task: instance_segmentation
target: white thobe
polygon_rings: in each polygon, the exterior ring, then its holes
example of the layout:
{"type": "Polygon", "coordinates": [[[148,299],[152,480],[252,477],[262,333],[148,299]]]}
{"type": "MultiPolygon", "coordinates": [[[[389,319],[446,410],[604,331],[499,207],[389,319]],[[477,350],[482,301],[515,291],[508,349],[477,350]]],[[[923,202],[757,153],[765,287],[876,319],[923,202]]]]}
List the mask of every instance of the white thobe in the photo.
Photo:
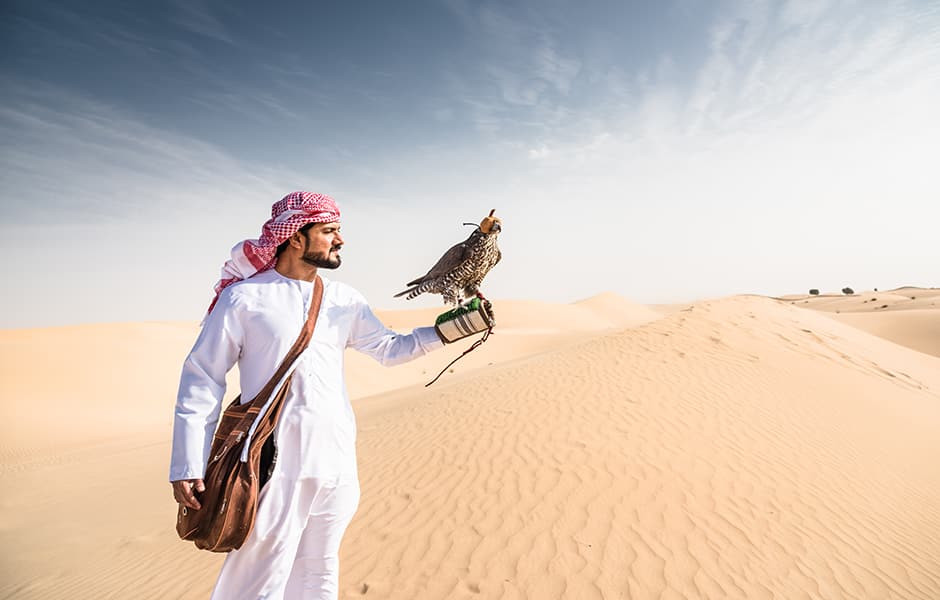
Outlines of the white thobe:
{"type": "MultiPolygon", "coordinates": [[[[228,554],[213,592],[213,600],[301,599],[334,600],[338,593],[339,549],[342,536],[358,505],[359,493],[355,448],[356,424],[344,381],[344,349],[350,347],[368,354],[386,366],[402,363],[443,345],[433,327],[418,328],[406,336],[388,329],[376,318],[362,296],[349,286],[322,277],[324,289],[318,320],[309,346],[294,363],[294,373],[275,434],[278,459],[270,480],[261,492],[255,526],[242,547],[228,554]]],[[[210,315],[184,364],[175,414],[170,480],[202,478],[222,405],[226,373],[238,362],[243,401],[252,400],[271,377],[301,332],[312,301],[313,283],[284,277],[272,269],[225,288],[210,315]]]]}
{"type": "MultiPolygon", "coordinates": [[[[313,293],[313,282],[290,279],[271,269],[227,287],[208,317],[183,367],[175,415],[170,481],[203,477],[226,386],[225,374],[238,362],[243,402],[254,398],[276,370],[298,336],[307,317],[313,293]]],[[[375,358],[384,365],[395,365],[415,358],[444,345],[432,326],[419,328],[404,336],[386,328],[376,317],[361,294],[346,284],[323,278],[324,290],[317,324],[309,345],[294,364],[295,370],[275,436],[278,452],[278,469],[288,477],[325,478],[356,475],[356,423],[344,381],[344,351],[348,346],[375,358]]]]}

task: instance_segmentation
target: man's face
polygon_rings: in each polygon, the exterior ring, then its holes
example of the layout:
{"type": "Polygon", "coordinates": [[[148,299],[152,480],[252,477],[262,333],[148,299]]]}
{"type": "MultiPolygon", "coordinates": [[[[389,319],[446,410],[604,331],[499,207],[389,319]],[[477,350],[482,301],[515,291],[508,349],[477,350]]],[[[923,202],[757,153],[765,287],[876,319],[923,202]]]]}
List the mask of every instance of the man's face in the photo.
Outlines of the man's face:
{"type": "Polygon", "coordinates": [[[339,222],[333,223],[319,223],[315,224],[303,234],[305,240],[301,258],[304,262],[317,267],[328,269],[335,269],[341,265],[341,257],[339,252],[343,245],[343,239],[340,233],[341,226],[339,222]]]}

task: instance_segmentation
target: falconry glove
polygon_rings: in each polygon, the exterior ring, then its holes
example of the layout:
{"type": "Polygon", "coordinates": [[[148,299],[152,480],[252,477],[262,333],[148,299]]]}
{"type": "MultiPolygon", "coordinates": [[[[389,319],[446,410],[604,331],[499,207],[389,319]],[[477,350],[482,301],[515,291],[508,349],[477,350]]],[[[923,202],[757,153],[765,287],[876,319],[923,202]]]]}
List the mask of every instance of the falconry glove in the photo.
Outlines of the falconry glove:
{"type": "Polygon", "coordinates": [[[478,333],[490,331],[495,325],[495,319],[491,303],[481,296],[477,296],[438,316],[436,320],[435,328],[438,334],[445,343],[451,343],[478,333]]]}

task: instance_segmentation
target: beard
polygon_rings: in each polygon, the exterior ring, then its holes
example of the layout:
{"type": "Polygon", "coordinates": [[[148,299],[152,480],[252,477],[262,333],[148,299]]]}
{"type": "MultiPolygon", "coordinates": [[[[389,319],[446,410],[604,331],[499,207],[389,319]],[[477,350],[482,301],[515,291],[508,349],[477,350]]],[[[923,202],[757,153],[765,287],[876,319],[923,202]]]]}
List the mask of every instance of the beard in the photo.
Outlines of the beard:
{"type": "MultiPolygon", "coordinates": [[[[342,261],[341,256],[330,251],[323,253],[305,252],[301,258],[306,263],[319,268],[330,269],[335,269],[340,266],[342,261]]],[[[338,251],[341,247],[337,247],[333,249],[338,251]]]]}

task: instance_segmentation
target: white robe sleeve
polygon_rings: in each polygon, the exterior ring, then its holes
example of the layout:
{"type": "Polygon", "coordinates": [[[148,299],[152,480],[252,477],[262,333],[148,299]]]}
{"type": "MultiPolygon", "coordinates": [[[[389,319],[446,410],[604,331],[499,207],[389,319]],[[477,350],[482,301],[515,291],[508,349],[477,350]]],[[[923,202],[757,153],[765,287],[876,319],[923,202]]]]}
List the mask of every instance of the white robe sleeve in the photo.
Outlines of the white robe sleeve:
{"type": "Polygon", "coordinates": [[[392,366],[407,362],[444,346],[434,327],[416,327],[411,334],[402,335],[386,327],[374,314],[364,300],[358,304],[355,320],[351,328],[347,346],[365,354],[373,358],[385,366],[392,366]]]}
{"type": "Polygon", "coordinates": [[[225,375],[234,365],[240,355],[244,334],[237,317],[237,307],[232,304],[231,294],[223,292],[215,307],[208,316],[194,345],[183,365],[175,412],[171,462],[169,476],[170,481],[203,478],[226,387],[225,375]]]}

